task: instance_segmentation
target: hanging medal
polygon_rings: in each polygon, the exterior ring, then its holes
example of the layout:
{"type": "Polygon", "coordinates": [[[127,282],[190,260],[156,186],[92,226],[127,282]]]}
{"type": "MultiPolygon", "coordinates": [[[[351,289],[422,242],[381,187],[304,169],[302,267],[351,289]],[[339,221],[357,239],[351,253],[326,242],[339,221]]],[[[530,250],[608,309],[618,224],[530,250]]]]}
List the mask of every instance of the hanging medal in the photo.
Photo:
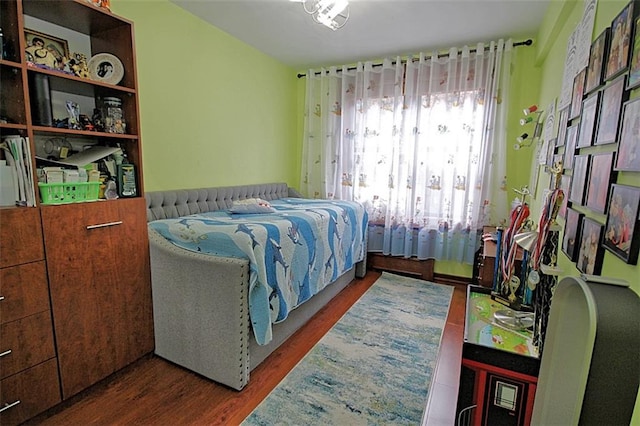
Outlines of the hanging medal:
{"type": "Polygon", "coordinates": [[[520,286],[520,280],[517,276],[513,275],[509,280],[509,284],[510,294],[508,297],[510,302],[514,303],[515,302],[517,298],[516,293],[518,289],[520,286]]]}
{"type": "Polygon", "coordinates": [[[540,281],[540,276],[537,270],[533,269],[529,272],[529,274],[527,280],[527,284],[529,289],[534,291],[537,285],[540,281]]]}

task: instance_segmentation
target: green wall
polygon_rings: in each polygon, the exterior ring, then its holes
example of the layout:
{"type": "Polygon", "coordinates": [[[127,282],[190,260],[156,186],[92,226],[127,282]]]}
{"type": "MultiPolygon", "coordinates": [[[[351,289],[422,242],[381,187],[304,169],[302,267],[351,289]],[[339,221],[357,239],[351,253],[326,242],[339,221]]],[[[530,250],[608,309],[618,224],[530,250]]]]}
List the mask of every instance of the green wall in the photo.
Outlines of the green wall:
{"type": "MultiPolygon", "coordinates": [[[[542,74],[542,83],[539,95],[539,104],[543,106],[547,105],[555,98],[560,96],[561,84],[568,37],[576,27],[582,16],[584,5],[582,1],[570,1],[566,2],[552,2],[542,27],[538,38],[541,42],[538,46],[536,63],[540,65],[542,74]]],[[[630,283],[631,289],[640,294],[640,267],[626,264],[615,256],[606,251],[601,276],[606,276],[625,279],[630,283]]],[[[592,40],[600,34],[626,5],[629,1],[605,0],[599,0],[592,40]]],[[[577,276],[581,275],[574,265],[564,254],[560,253],[558,265],[563,269],[563,276],[577,276]]],[[[617,182],[634,186],[640,187],[640,173],[622,172],[618,174],[617,182]]],[[[543,197],[539,195],[532,203],[532,211],[535,217],[539,217],[543,197]]],[[[637,398],[632,423],[636,426],[640,425],[640,393],[637,398]]],[[[594,213],[585,208],[579,208],[585,215],[604,223],[605,216],[594,213]]],[[[545,188],[549,186],[549,175],[541,173],[538,185],[545,188]]],[[[591,153],[606,150],[606,146],[583,149],[585,153],[591,153]]],[[[632,99],[640,95],[640,90],[635,90],[632,94],[632,99]]],[[[563,220],[559,220],[560,224],[564,224],[563,220]]]]}
{"type": "MultiPolygon", "coordinates": [[[[305,78],[297,79],[297,73],[308,70],[293,70],[165,0],[113,0],[112,11],[133,21],[135,30],[142,132],[144,181],[146,191],[282,181],[298,189],[299,185],[305,78]]],[[[512,75],[511,102],[515,107],[509,117],[508,141],[514,140],[523,130],[518,124],[521,108],[535,102],[539,88],[539,70],[531,65],[536,59],[534,47],[515,47],[514,52],[516,63],[512,75]]],[[[513,151],[512,142],[508,142],[508,184],[512,188],[519,188],[529,183],[528,165],[531,160],[531,150],[513,151]]],[[[435,267],[437,273],[471,277],[473,267],[452,262],[438,262],[435,267]]]]}
{"type": "MultiPolygon", "coordinates": [[[[582,15],[583,9],[583,2],[571,2],[558,5],[553,1],[551,9],[545,19],[545,24],[541,30],[541,34],[556,27],[557,36],[549,39],[547,44],[539,44],[537,62],[541,65],[542,75],[542,83],[539,97],[541,106],[547,105],[555,98],[559,97],[561,88],[561,78],[564,67],[564,60],[566,56],[566,45],[568,37],[575,28],[582,15]]],[[[640,294],[640,268],[636,265],[628,265],[613,255],[605,251],[602,275],[625,279],[630,282],[632,290],[640,294]]],[[[607,0],[598,2],[595,26],[592,39],[601,33],[628,2],[626,1],[607,0]]],[[[640,187],[640,173],[620,172],[616,182],[640,187]]],[[[566,275],[576,276],[580,274],[573,264],[562,253],[559,257],[559,263],[566,275]]],[[[532,210],[538,217],[543,199],[542,192],[538,191],[538,196],[532,201],[532,210]]],[[[603,215],[594,213],[587,209],[573,206],[588,216],[602,222],[607,218],[603,215]]],[[[549,188],[549,174],[541,173],[537,185],[542,188],[549,188]]],[[[608,147],[592,147],[580,151],[586,153],[592,153],[612,149],[608,147]]],[[[636,89],[632,94],[632,99],[640,95],[640,91],[636,89]]],[[[561,218],[559,222],[563,223],[561,218]]]]}
{"type": "MultiPolygon", "coordinates": [[[[165,0],[114,0],[113,11],[135,22],[142,133],[144,178],[146,191],[278,181],[283,181],[295,187],[299,185],[304,81],[296,77],[297,72],[234,38],[165,0]]],[[[514,48],[515,62],[512,74],[508,136],[508,188],[513,189],[528,185],[534,147],[512,150],[517,135],[529,130],[517,124],[524,107],[536,103],[543,108],[559,95],[567,40],[582,14],[582,2],[552,2],[543,26],[533,46],[514,48]]],[[[631,267],[606,253],[603,274],[633,280],[635,291],[640,292],[637,266],[631,267]]],[[[609,0],[599,2],[594,35],[606,27],[626,2],[609,0]]],[[[549,176],[541,172],[536,193],[531,201],[533,219],[539,215],[543,191],[549,184],[549,176]]],[[[471,276],[471,267],[442,263],[435,268],[439,272],[471,276]]],[[[621,173],[618,182],[640,186],[637,174],[621,173]]],[[[560,255],[568,274],[577,274],[577,270],[560,255]]]]}
{"type": "Polygon", "coordinates": [[[117,0],[112,2],[113,12],[133,21],[135,28],[142,134],[144,182],[146,191],[272,182],[285,182],[297,188],[299,156],[296,121],[297,76],[295,71],[165,0],[117,0]]]}
{"type": "MultiPolygon", "coordinates": [[[[306,70],[294,70],[263,54],[165,0],[113,0],[112,7],[114,12],[135,22],[138,75],[140,99],[145,187],[147,191],[280,181],[299,187],[304,80],[296,77],[297,72],[306,70]]],[[[518,124],[522,109],[536,103],[543,109],[560,94],[567,40],[582,15],[583,1],[551,1],[547,15],[533,46],[514,48],[516,64],[513,68],[508,133],[508,188],[519,188],[529,184],[534,147],[514,151],[512,147],[517,136],[528,130],[518,124]]],[[[634,290],[640,294],[639,267],[626,264],[606,252],[602,275],[624,278],[630,281],[634,290]]],[[[628,1],[599,0],[594,37],[606,27],[628,1]]],[[[549,175],[540,173],[538,189],[531,200],[532,218],[538,219],[543,198],[543,189],[549,187],[549,175]]],[[[471,277],[471,266],[437,261],[435,272],[471,277]]],[[[580,275],[575,266],[560,252],[559,263],[565,275],[580,275]]],[[[621,173],[617,182],[640,186],[638,173],[621,173]]],[[[633,424],[640,425],[640,403],[636,403],[633,424]]],[[[509,201],[516,196],[510,193],[509,201]]]]}

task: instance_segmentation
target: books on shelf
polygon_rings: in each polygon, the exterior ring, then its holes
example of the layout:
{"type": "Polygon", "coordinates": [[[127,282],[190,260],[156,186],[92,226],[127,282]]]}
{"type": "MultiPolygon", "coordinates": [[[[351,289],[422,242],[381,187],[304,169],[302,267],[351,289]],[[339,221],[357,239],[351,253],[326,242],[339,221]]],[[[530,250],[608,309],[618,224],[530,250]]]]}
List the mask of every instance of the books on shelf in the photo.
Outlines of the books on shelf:
{"type": "MultiPolygon", "coordinates": [[[[0,146],[4,154],[7,166],[11,169],[11,178],[13,185],[13,191],[15,198],[15,205],[31,207],[35,206],[34,173],[29,139],[18,135],[12,135],[3,137],[0,146]]],[[[2,188],[10,192],[10,185],[7,189],[3,183],[2,188]]]]}

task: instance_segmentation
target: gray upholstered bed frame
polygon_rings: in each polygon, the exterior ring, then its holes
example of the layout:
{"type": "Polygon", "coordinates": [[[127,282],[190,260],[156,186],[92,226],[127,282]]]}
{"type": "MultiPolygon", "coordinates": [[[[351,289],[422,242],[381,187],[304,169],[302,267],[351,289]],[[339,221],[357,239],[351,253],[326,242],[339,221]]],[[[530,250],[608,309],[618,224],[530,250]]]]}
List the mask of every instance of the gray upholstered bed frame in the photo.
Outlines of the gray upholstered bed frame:
{"type": "MultiPolygon", "coordinates": [[[[287,319],[273,327],[273,339],[269,344],[262,346],[257,344],[250,329],[247,300],[249,267],[249,260],[220,257],[191,252],[175,246],[150,228],[149,235],[155,335],[155,354],[213,380],[238,390],[247,385],[251,371],[345,287],[357,275],[362,277],[367,270],[364,260],[291,313],[287,319]]],[[[258,197],[269,201],[286,197],[300,197],[298,193],[284,183],[150,192],[145,193],[148,221],[182,216],[229,208],[234,200],[258,197]]]]}

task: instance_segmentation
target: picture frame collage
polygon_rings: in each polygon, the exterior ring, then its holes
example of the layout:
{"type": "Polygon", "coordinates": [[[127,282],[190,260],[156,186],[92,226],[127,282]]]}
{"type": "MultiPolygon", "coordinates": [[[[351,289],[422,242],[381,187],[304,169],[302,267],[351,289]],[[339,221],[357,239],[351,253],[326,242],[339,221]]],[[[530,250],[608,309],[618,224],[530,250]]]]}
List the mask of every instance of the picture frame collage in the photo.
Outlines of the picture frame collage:
{"type": "Polygon", "coordinates": [[[548,155],[555,161],[562,160],[564,170],[559,184],[552,178],[551,187],[557,185],[564,190],[565,198],[558,214],[565,219],[562,251],[581,273],[600,275],[605,251],[610,252],[625,263],[637,265],[640,248],[640,187],[618,183],[619,174],[640,173],[640,96],[631,96],[632,92],[640,87],[640,2],[631,0],[619,13],[606,28],[592,42],[588,65],[577,73],[574,79],[571,103],[558,112],[558,133],[554,142],[555,150],[548,155]]]}

